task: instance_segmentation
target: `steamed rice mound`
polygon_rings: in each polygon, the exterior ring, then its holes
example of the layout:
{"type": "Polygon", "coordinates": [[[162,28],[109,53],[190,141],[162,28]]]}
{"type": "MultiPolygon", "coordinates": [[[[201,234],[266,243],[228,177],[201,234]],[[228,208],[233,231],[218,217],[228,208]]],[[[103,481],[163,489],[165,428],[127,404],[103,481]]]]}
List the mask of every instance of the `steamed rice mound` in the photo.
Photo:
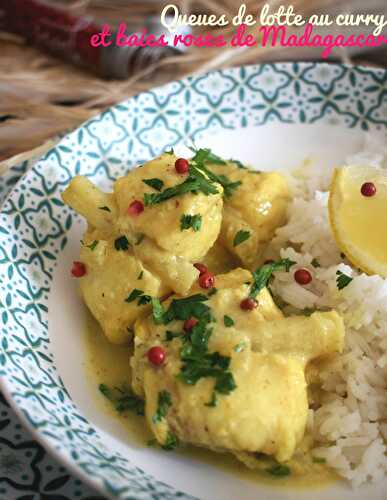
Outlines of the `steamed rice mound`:
{"type": "MultiPolygon", "coordinates": [[[[368,481],[374,482],[384,478],[387,472],[386,440],[387,434],[387,280],[378,276],[368,276],[351,267],[336,245],[330,227],[327,207],[329,182],[333,169],[316,170],[309,166],[290,179],[293,191],[293,200],[289,207],[288,223],[279,229],[267,252],[269,258],[287,257],[296,262],[291,273],[277,273],[272,286],[273,293],[285,302],[285,312],[298,313],[313,309],[335,309],[343,316],[346,329],[346,345],[344,353],[324,364],[320,374],[322,389],[317,402],[309,416],[309,429],[315,440],[313,455],[324,458],[330,466],[356,486],[368,481]],[[293,278],[294,272],[300,266],[310,270],[313,276],[312,284],[305,286],[298,285],[293,278]],[[344,289],[338,290],[336,281],[338,269],[354,279],[344,289]]],[[[367,136],[364,151],[348,159],[348,164],[369,164],[377,168],[387,168],[387,148],[367,136]]]]}

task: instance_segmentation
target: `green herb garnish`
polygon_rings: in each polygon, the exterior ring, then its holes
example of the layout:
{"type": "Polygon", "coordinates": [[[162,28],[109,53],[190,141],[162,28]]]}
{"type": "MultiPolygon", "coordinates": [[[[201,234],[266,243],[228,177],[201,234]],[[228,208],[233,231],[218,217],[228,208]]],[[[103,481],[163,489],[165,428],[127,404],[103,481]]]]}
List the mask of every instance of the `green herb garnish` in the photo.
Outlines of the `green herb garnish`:
{"type": "Polygon", "coordinates": [[[239,230],[236,234],[233,241],[233,246],[235,247],[239,245],[244,242],[250,238],[251,234],[249,231],[239,230]]]}
{"type": "Polygon", "coordinates": [[[125,300],[125,302],[130,303],[138,299],[137,305],[139,306],[148,304],[152,301],[152,297],[148,295],[145,295],[143,291],[138,289],[133,289],[131,293],[129,295],[125,300]]]}
{"type": "Polygon", "coordinates": [[[255,299],[258,294],[262,289],[266,287],[269,280],[274,272],[279,271],[284,271],[289,272],[291,266],[292,266],[296,263],[287,258],[271,263],[265,264],[252,273],[253,279],[253,283],[250,290],[249,297],[255,299]]]}
{"type": "Polygon", "coordinates": [[[81,240],[81,242],[84,247],[88,248],[92,251],[94,251],[94,250],[98,244],[99,242],[98,240],[94,240],[91,244],[87,245],[82,241],[84,240],[81,240]]]}
{"type": "Polygon", "coordinates": [[[208,300],[207,296],[200,294],[196,294],[182,299],[173,299],[168,309],[164,314],[163,323],[167,324],[174,320],[179,320],[184,321],[190,317],[194,317],[198,319],[205,318],[209,321],[210,319],[210,309],[204,302],[208,300]]]}
{"type": "Polygon", "coordinates": [[[124,386],[119,388],[119,387],[110,388],[104,384],[100,384],[99,387],[100,392],[110,401],[112,402],[117,412],[132,411],[139,415],[144,415],[144,401],[134,394],[131,390],[124,386]]]}
{"type": "Polygon", "coordinates": [[[99,208],[99,209],[104,211],[111,212],[111,209],[107,206],[102,206],[97,208],[99,208]]]}
{"type": "Polygon", "coordinates": [[[171,396],[169,392],[164,390],[158,393],[158,404],[156,412],[153,416],[152,418],[152,422],[156,424],[156,423],[160,422],[166,417],[168,409],[172,404],[171,396]]]}
{"type": "MultiPolygon", "coordinates": [[[[210,307],[205,303],[209,298],[199,293],[185,298],[172,300],[168,310],[164,312],[162,322],[167,324],[174,320],[184,321],[192,317],[199,320],[189,333],[184,335],[183,345],[180,351],[180,356],[182,363],[181,370],[177,377],[181,381],[189,385],[195,385],[201,378],[208,377],[213,377],[215,381],[214,391],[223,394],[227,394],[236,388],[236,385],[232,374],[229,370],[230,361],[230,357],[224,356],[217,352],[208,352],[208,344],[212,331],[211,324],[214,320],[210,307]]],[[[169,341],[179,335],[167,331],[166,336],[169,341]]]]}
{"type": "Polygon", "coordinates": [[[130,244],[126,236],[122,236],[118,238],[117,238],[114,243],[115,249],[118,251],[122,250],[124,251],[128,250],[130,244]]]}
{"type": "Polygon", "coordinates": [[[230,159],[229,161],[235,164],[238,168],[243,169],[244,169],[248,170],[248,166],[247,168],[241,161],[233,159],[230,159]]]}
{"type": "Polygon", "coordinates": [[[160,179],[156,178],[152,178],[150,179],[143,179],[142,182],[159,192],[161,191],[164,185],[164,182],[160,179]]]}
{"type": "Polygon", "coordinates": [[[180,222],[180,227],[181,231],[186,230],[192,228],[194,232],[198,232],[201,228],[202,222],[202,216],[199,214],[191,215],[187,214],[183,214],[181,217],[180,222]]]}
{"type": "Polygon", "coordinates": [[[194,157],[190,160],[198,164],[201,164],[206,162],[214,164],[226,165],[226,161],[214,153],[208,148],[203,148],[197,149],[194,147],[190,147],[191,151],[195,153],[194,157]]]}
{"type": "Polygon", "coordinates": [[[190,170],[190,176],[182,183],[166,189],[160,193],[144,194],[144,205],[147,206],[154,205],[178,196],[191,192],[196,193],[200,191],[207,195],[219,193],[215,185],[199,172],[193,171],[190,170]]]}
{"type": "Polygon", "coordinates": [[[231,327],[235,325],[233,324],[235,324],[233,319],[229,316],[228,315],[224,315],[223,321],[224,319],[224,325],[227,327],[231,327]]]}
{"type": "Polygon", "coordinates": [[[313,456],[312,459],[313,462],[316,463],[320,464],[324,464],[326,463],[326,459],[322,457],[317,457],[313,456]]]}
{"type": "Polygon", "coordinates": [[[176,376],[182,381],[189,385],[195,385],[201,378],[210,377],[215,378],[215,391],[224,394],[228,394],[237,388],[232,373],[228,370],[230,363],[230,357],[221,355],[218,352],[208,353],[208,342],[212,332],[212,328],[207,328],[205,322],[199,321],[192,330],[190,337],[182,348],[180,354],[183,364],[181,372],[176,376]]]}
{"type": "Polygon", "coordinates": [[[177,338],[181,336],[181,334],[168,330],[166,332],[165,340],[169,342],[170,341],[171,341],[175,338],[177,338]]]}
{"type": "Polygon", "coordinates": [[[224,175],[218,175],[207,169],[204,163],[221,164],[227,163],[208,149],[193,149],[194,155],[190,162],[189,174],[186,180],[180,184],[166,189],[158,193],[144,193],[144,202],[145,206],[154,205],[189,192],[196,193],[201,192],[207,196],[211,194],[217,194],[218,190],[216,184],[222,185],[226,197],[231,196],[233,192],[241,183],[240,181],[232,182],[224,175]]]}
{"type": "Polygon", "coordinates": [[[174,149],[172,148],[169,149],[171,150],[165,150],[164,153],[166,154],[173,155],[174,153],[174,149]]]}
{"type": "Polygon", "coordinates": [[[145,293],[141,290],[137,289],[133,289],[131,293],[129,295],[125,300],[125,302],[129,302],[128,303],[132,302],[137,299],[137,298],[142,296],[145,293]]]}
{"type": "Polygon", "coordinates": [[[320,268],[321,266],[319,262],[315,257],[311,262],[311,265],[315,268],[320,268]]]}
{"type": "Polygon", "coordinates": [[[345,274],[339,270],[336,273],[336,281],[337,287],[340,291],[341,290],[347,286],[352,282],[353,278],[345,274]]]}
{"type": "Polygon", "coordinates": [[[179,445],[179,441],[176,435],[175,436],[172,432],[168,431],[167,437],[165,442],[164,445],[161,446],[163,450],[169,451],[173,450],[179,445]]]}
{"type": "Polygon", "coordinates": [[[144,294],[140,296],[138,302],[138,306],[149,304],[152,300],[152,297],[144,294]]]}
{"type": "Polygon", "coordinates": [[[220,164],[226,164],[226,162],[216,155],[206,148],[197,150],[192,148],[191,149],[196,153],[190,161],[195,164],[198,169],[205,173],[208,178],[212,181],[222,185],[224,190],[224,194],[226,198],[231,197],[235,189],[243,183],[241,181],[231,182],[227,176],[223,175],[218,175],[206,168],[205,163],[220,164]]]}
{"type": "Polygon", "coordinates": [[[162,324],[164,320],[164,314],[165,312],[163,307],[159,299],[157,298],[153,298],[151,299],[152,309],[153,319],[155,324],[162,324]]]}
{"type": "Polygon", "coordinates": [[[267,472],[273,476],[278,477],[285,477],[291,474],[291,470],[288,466],[281,464],[277,464],[265,470],[267,472]]]}
{"type": "Polygon", "coordinates": [[[204,404],[205,406],[210,407],[216,407],[217,405],[217,395],[215,391],[213,391],[211,399],[209,402],[204,404]]]}
{"type": "Polygon", "coordinates": [[[214,295],[218,292],[218,289],[215,287],[213,287],[208,293],[208,297],[210,297],[214,295]]]}
{"type": "Polygon", "coordinates": [[[237,388],[233,375],[230,371],[226,371],[224,370],[216,375],[215,374],[216,382],[216,383],[214,387],[214,390],[222,394],[226,395],[228,394],[237,388]]]}
{"type": "Polygon", "coordinates": [[[142,270],[139,274],[137,278],[137,280],[141,280],[143,277],[144,271],[142,270]]]}

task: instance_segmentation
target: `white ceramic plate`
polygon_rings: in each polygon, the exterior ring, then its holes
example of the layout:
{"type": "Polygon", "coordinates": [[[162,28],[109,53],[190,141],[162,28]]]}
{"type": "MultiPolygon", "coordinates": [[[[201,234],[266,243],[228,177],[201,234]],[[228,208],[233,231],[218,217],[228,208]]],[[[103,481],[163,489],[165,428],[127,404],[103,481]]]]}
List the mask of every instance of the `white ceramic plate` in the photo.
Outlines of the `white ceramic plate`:
{"type": "Polygon", "coordinates": [[[295,167],[308,158],[322,167],[340,163],[349,154],[361,149],[365,131],[386,136],[387,126],[386,71],[311,63],[264,65],[238,68],[187,79],[140,95],[110,109],[67,136],[41,159],[20,181],[5,203],[0,218],[0,289],[1,341],[0,368],[2,389],[18,413],[40,441],[68,466],[107,496],[120,499],[187,498],[191,495],[203,499],[294,499],[337,500],[383,499],[387,481],[353,491],[342,482],[320,491],[280,490],[242,479],[200,461],[150,448],[139,448],[120,425],[100,408],[97,389],[90,389],[85,370],[84,324],[85,310],[78,297],[75,281],[70,278],[69,267],[77,255],[84,222],[61,203],[60,194],[74,174],[85,174],[104,188],[109,188],[114,178],[139,163],[172,146],[182,148],[193,138],[199,146],[211,147],[219,154],[245,161],[260,169],[285,169],[295,167]]]}

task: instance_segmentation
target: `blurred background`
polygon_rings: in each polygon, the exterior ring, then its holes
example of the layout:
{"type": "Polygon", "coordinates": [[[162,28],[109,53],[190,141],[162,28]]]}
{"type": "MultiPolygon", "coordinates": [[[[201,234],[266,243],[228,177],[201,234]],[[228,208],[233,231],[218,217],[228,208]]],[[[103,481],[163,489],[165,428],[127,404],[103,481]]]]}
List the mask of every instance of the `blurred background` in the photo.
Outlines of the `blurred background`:
{"type": "MultiPolygon", "coordinates": [[[[315,60],[320,58],[321,50],[266,48],[233,49],[191,48],[181,52],[169,49],[143,52],[125,50],[119,51],[89,52],[88,40],[95,27],[108,23],[113,27],[124,21],[130,32],[139,32],[145,26],[153,33],[163,29],[159,22],[161,9],[169,2],[146,0],[0,0],[0,172],[14,163],[42,152],[51,145],[53,139],[109,106],[143,90],[192,73],[242,64],[281,60],[315,60]],[[54,47],[56,55],[49,54],[48,46],[54,47]]],[[[245,2],[249,12],[256,15],[266,2],[275,10],[281,5],[293,4],[297,12],[306,15],[314,13],[374,13],[387,15],[387,0],[317,0],[267,1],[253,0],[245,2]]],[[[236,15],[241,2],[233,0],[173,0],[182,13],[225,14],[231,18],[236,15]]],[[[387,66],[387,49],[336,51],[328,60],[387,66]]],[[[235,27],[199,28],[193,30],[222,34],[229,38],[235,27]]],[[[350,28],[348,33],[364,32],[364,28],[350,28]]]]}

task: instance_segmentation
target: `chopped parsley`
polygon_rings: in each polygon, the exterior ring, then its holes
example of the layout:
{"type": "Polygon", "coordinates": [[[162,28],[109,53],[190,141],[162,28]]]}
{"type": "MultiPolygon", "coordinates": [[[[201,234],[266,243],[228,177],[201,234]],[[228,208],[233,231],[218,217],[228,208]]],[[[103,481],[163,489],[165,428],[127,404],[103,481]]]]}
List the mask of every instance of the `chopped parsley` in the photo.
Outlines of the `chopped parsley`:
{"type": "MultiPolygon", "coordinates": [[[[184,335],[183,345],[180,351],[180,356],[182,363],[180,374],[179,372],[176,378],[189,385],[195,385],[201,378],[208,377],[213,377],[215,381],[214,391],[223,394],[228,394],[237,387],[232,373],[229,371],[230,357],[224,356],[217,352],[210,353],[208,349],[208,344],[212,331],[211,324],[214,320],[210,307],[204,303],[209,298],[204,295],[200,294],[196,294],[182,299],[173,299],[168,309],[163,315],[162,323],[167,324],[174,320],[184,321],[192,317],[199,320],[188,334],[184,335]]],[[[176,335],[172,333],[167,334],[167,338],[172,339],[176,335]]]]}
{"type": "Polygon", "coordinates": [[[193,161],[199,164],[205,163],[206,162],[214,164],[225,165],[226,165],[226,161],[214,153],[208,148],[205,148],[197,149],[194,147],[190,147],[191,151],[195,153],[195,154],[191,161],[193,161]]]}
{"type": "Polygon", "coordinates": [[[180,227],[181,231],[186,230],[192,228],[194,232],[198,232],[201,228],[202,222],[202,216],[199,214],[191,215],[187,214],[183,214],[181,217],[180,222],[180,227]]]}
{"type": "Polygon", "coordinates": [[[149,179],[143,179],[142,182],[159,192],[161,191],[164,185],[164,183],[161,179],[155,178],[151,178],[149,179]]]}
{"type": "Polygon", "coordinates": [[[137,278],[137,280],[142,280],[144,272],[143,269],[139,274],[137,278]]]}
{"type": "Polygon", "coordinates": [[[251,234],[249,231],[239,230],[236,234],[233,241],[233,246],[235,247],[239,245],[244,242],[250,238],[251,234]]]}
{"type": "Polygon", "coordinates": [[[275,477],[285,477],[291,474],[291,469],[287,466],[283,464],[277,464],[265,470],[268,472],[268,473],[275,477]]]}
{"type": "Polygon", "coordinates": [[[139,297],[143,295],[144,293],[143,291],[138,289],[134,289],[124,301],[129,303],[135,300],[139,297]]]}
{"type": "Polygon", "coordinates": [[[241,181],[231,182],[227,176],[223,175],[218,175],[206,168],[205,163],[220,164],[226,164],[226,162],[212,152],[210,149],[204,148],[205,149],[192,150],[196,153],[190,161],[195,164],[196,167],[206,174],[208,178],[212,181],[222,185],[224,192],[225,197],[227,198],[231,197],[235,189],[243,183],[241,181]]]}
{"type": "Polygon", "coordinates": [[[152,299],[152,297],[148,295],[143,294],[139,299],[138,301],[138,305],[145,305],[150,303],[152,299]]]}
{"type": "Polygon", "coordinates": [[[312,459],[313,462],[316,463],[320,464],[324,464],[326,463],[326,459],[322,457],[317,457],[313,456],[312,459]]]}
{"type": "Polygon", "coordinates": [[[169,431],[168,432],[167,437],[165,442],[164,445],[161,446],[163,450],[169,451],[173,450],[179,445],[179,441],[176,435],[169,431]]]}
{"type": "Polygon", "coordinates": [[[247,168],[241,161],[233,159],[230,159],[229,161],[235,164],[238,168],[243,169],[244,169],[248,170],[248,166],[247,168]]]}
{"type": "Polygon", "coordinates": [[[224,175],[218,175],[207,169],[204,163],[221,164],[227,163],[208,149],[193,149],[195,154],[191,159],[189,173],[188,177],[181,183],[157,193],[144,193],[144,205],[147,206],[158,204],[177,196],[187,193],[196,193],[201,192],[207,196],[211,194],[218,194],[218,190],[216,184],[222,185],[225,197],[230,197],[234,191],[241,183],[240,181],[232,182],[224,175]]]}
{"type": "MultiPolygon", "coordinates": [[[[240,169],[247,170],[251,173],[261,173],[261,171],[253,170],[252,170],[240,161],[232,158],[231,158],[227,160],[229,163],[233,163],[235,165],[240,169]]],[[[213,155],[215,161],[209,160],[206,161],[213,163],[214,164],[226,164],[227,162],[220,159],[217,155],[213,155]]]]}
{"type": "Polygon", "coordinates": [[[253,278],[253,282],[250,290],[249,297],[255,299],[258,294],[262,289],[266,287],[269,280],[274,272],[279,271],[284,271],[289,272],[291,266],[292,266],[296,263],[287,258],[278,261],[265,264],[252,273],[253,278]]]}
{"type": "Polygon", "coordinates": [[[311,265],[315,268],[320,268],[321,266],[319,262],[315,257],[311,262],[311,265]]]}
{"type": "Polygon", "coordinates": [[[182,348],[180,354],[183,364],[180,372],[177,376],[179,379],[189,385],[195,385],[201,378],[212,377],[215,379],[214,391],[223,394],[228,394],[236,388],[235,380],[232,374],[228,369],[230,364],[230,357],[221,355],[218,352],[208,353],[208,342],[212,332],[212,328],[208,328],[205,321],[200,320],[193,328],[189,337],[182,348]]]}
{"type": "Polygon", "coordinates": [[[353,279],[353,278],[345,274],[339,270],[336,273],[336,281],[337,287],[340,291],[341,290],[350,284],[353,279]]]}
{"type": "Polygon", "coordinates": [[[217,405],[217,395],[215,391],[212,392],[211,400],[203,405],[210,407],[216,407],[217,405]]]}
{"type": "Polygon", "coordinates": [[[228,394],[237,388],[234,378],[231,372],[223,369],[223,371],[215,375],[216,379],[216,383],[214,387],[214,390],[219,393],[226,395],[228,394]]]}
{"type": "Polygon", "coordinates": [[[248,344],[244,341],[241,342],[234,347],[234,351],[238,353],[242,352],[247,345],[248,344]]]}
{"type": "Polygon", "coordinates": [[[163,316],[163,323],[167,324],[174,320],[179,320],[184,321],[190,317],[194,317],[198,319],[203,318],[210,319],[210,308],[202,302],[208,301],[208,297],[202,294],[197,294],[181,299],[173,299],[168,309],[163,316]]]}
{"type": "Polygon", "coordinates": [[[124,386],[118,387],[110,388],[104,384],[100,384],[99,387],[100,392],[113,404],[117,412],[133,411],[138,415],[144,415],[144,401],[133,393],[130,389],[124,386]]]}
{"type": "Polygon", "coordinates": [[[153,416],[151,421],[155,424],[162,421],[166,416],[169,408],[172,404],[171,396],[169,392],[164,390],[158,393],[158,404],[156,412],[153,416]]]}
{"type": "Polygon", "coordinates": [[[158,204],[177,196],[179,196],[191,192],[196,193],[200,191],[207,195],[219,193],[216,186],[200,172],[194,171],[190,168],[190,173],[187,179],[183,182],[158,193],[151,193],[153,194],[145,193],[144,196],[144,205],[147,206],[158,204]]]}
{"type": "Polygon", "coordinates": [[[118,238],[117,238],[114,243],[115,249],[118,251],[122,250],[124,251],[128,250],[130,244],[126,236],[122,236],[118,238]]]}
{"type": "Polygon", "coordinates": [[[163,307],[159,299],[157,298],[153,298],[151,299],[152,309],[153,319],[155,324],[163,324],[164,318],[164,314],[165,312],[163,307]]]}
{"type": "Polygon", "coordinates": [[[125,302],[130,303],[138,299],[138,305],[144,305],[150,303],[152,299],[152,297],[148,295],[145,295],[143,291],[138,289],[133,289],[131,293],[129,295],[125,300],[125,302]]]}
{"type": "Polygon", "coordinates": [[[224,319],[223,317],[225,327],[231,327],[235,325],[234,321],[230,316],[226,315],[224,315],[224,319]]]}
{"type": "Polygon", "coordinates": [[[99,209],[104,211],[111,212],[111,209],[107,206],[102,206],[97,208],[99,208],[99,209]]]}
{"type": "Polygon", "coordinates": [[[175,338],[177,338],[181,336],[181,334],[175,332],[168,330],[167,329],[165,337],[165,341],[171,341],[175,338]]]}
{"type": "Polygon", "coordinates": [[[87,248],[88,248],[92,251],[94,251],[99,242],[98,240],[94,240],[91,244],[87,245],[82,241],[84,240],[81,240],[82,245],[87,248]]]}

